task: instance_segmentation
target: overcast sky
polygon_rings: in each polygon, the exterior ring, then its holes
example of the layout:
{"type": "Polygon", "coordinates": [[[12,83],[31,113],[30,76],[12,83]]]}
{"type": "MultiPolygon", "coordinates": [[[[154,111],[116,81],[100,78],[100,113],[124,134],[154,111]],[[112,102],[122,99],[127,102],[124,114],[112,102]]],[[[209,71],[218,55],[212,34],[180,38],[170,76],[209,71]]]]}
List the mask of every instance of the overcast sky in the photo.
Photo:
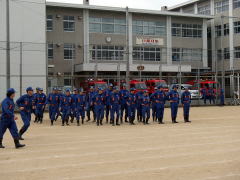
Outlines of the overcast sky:
{"type": "MultiPolygon", "coordinates": [[[[186,1],[188,0],[90,0],[90,4],[93,5],[110,6],[121,7],[125,7],[127,6],[131,8],[150,9],[158,10],[161,9],[161,6],[172,6],[186,1]]],[[[49,1],[59,2],[70,3],[82,3],[82,0],[46,0],[49,1]]]]}

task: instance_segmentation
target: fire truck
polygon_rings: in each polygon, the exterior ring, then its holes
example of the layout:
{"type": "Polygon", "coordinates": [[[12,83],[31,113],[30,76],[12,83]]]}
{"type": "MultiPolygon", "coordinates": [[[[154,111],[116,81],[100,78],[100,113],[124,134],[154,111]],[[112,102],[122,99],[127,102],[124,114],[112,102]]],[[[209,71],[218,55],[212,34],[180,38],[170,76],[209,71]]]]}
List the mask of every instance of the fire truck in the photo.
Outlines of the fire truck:
{"type": "Polygon", "coordinates": [[[145,82],[148,88],[149,93],[151,94],[155,92],[155,87],[157,87],[161,85],[162,85],[165,92],[168,92],[169,90],[168,86],[165,80],[148,80],[145,82]]]}
{"type": "Polygon", "coordinates": [[[132,80],[131,80],[129,84],[130,84],[130,88],[135,88],[136,89],[135,93],[140,91],[144,91],[147,90],[148,92],[148,89],[144,81],[132,80]]]}
{"type": "Polygon", "coordinates": [[[96,80],[90,79],[85,81],[84,81],[80,83],[80,86],[85,90],[83,91],[87,91],[88,92],[90,88],[90,87],[94,87],[96,89],[100,87],[101,88],[105,90],[106,88],[107,90],[107,82],[106,82],[102,80],[96,80]]]}

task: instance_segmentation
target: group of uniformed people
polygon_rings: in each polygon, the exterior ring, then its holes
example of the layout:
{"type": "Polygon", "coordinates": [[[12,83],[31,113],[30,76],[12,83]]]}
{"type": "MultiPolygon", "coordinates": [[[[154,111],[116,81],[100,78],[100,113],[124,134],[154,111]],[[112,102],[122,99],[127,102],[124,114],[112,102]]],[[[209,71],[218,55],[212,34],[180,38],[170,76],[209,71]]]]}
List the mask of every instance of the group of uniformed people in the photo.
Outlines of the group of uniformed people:
{"type": "Polygon", "coordinates": [[[31,116],[32,112],[35,116],[35,122],[39,122],[42,123],[43,115],[46,105],[48,105],[49,111],[49,115],[52,125],[58,118],[60,116],[62,120],[62,126],[69,125],[69,119],[72,124],[75,118],[78,126],[85,121],[85,112],[87,112],[87,121],[91,121],[91,116],[98,126],[103,124],[104,115],[106,119],[106,123],[110,122],[113,126],[118,125],[124,121],[133,126],[136,115],[138,122],[145,124],[149,124],[150,114],[150,109],[152,109],[152,115],[153,121],[156,121],[160,124],[164,124],[163,120],[165,103],[166,101],[170,101],[172,123],[179,123],[176,121],[178,109],[179,102],[181,102],[183,106],[184,116],[184,121],[189,123],[189,113],[191,101],[191,95],[187,88],[180,96],[177,89],[177,86],[173,86],[173,88],[170,92],[166,93],[162,86],[157,87],[155,93],[149,95],[147,91],[137,91],[132,87],[129,92],[124,84],[121,90],[109,83],[109,87],[105,90],[101,88],[94,89],[92,86],[87,94],[83,89],[74,89],[72,95],[70,89],[66,89],[65,93],[63,94],[60,89],[54,88],[52,92],[47,97],[43,92],[43,88],[37,88],[35,95],[31,86],[26,89],[27,93],[19,98],[16,103],[19,108],[23,124],[19,132],[18,131],[15,121],[17,119],[14,115],[14,108],[15,106],[13,98],[15,97],[15,89],[8,89],[6,98],[2,103],[2,114],[0,124],[0,148],[3,148],[2,142],[3,136],[7,128],[10,130],[15,142],[16,148],[25,146],[19,143],[19,140],[24,140],[22,136],[30,126],[31,116]]]}

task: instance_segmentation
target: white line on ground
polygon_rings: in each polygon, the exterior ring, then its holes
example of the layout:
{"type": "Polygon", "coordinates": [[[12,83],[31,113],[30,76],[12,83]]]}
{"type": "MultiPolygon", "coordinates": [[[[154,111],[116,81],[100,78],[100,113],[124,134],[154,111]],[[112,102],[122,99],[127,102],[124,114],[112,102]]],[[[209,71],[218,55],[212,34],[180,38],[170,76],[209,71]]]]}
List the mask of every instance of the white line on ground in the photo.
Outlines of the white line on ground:
{"type": "Polygon", "coordinates": [[[221,179],[229,177],[240,177],[240,174],[237,174],[231,173],[226,175],[220,176],[218,176],[208,177],[200,180],[212,180],[221,179]]]}

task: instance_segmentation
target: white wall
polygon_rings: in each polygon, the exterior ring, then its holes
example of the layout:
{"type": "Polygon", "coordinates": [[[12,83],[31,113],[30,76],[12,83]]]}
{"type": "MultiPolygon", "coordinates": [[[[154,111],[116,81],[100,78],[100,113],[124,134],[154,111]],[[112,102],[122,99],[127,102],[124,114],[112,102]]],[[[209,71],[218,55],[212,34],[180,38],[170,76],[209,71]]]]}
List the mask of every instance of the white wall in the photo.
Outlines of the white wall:
{"type": "MultiPolygon", "coordinates": [[[[11,87],[15,88],[18,92],[18,96],[20,93],[20,56],[20,42],[22,42],[22,70],[23,74],[22,83],[22,92],[24,95],[26,87],[31,86],[34,88],[38,86],[46,89],[46,48],[45,44],[46,40],[45,31],[45,0],[35,0],[13,1],[10,0],[10,30],[11,52],[11,87]]],[[[0,0],[1,13],[0,18],[2,18],[0,22],[4,22],[0,26],[1,27],[6,27],[5,22],[5,4],[4,6],[6,0],[0,0]]],[[[5,66],[6,58],[0,55],[1,70],[0,74],[6,74],[5,70],[6,64],[5,66]]],[[[0,41],[6,39],[6,35],[5,28],[0,28],[0,41]]],[[[0,91],[0,98],[3,99],[3,93],[5,96],[6,87],[1,87],[0,91]]],[[[2,82],[6,80],[2,78],[0,83],[6,85],[6,82],[2,82]]]]}

